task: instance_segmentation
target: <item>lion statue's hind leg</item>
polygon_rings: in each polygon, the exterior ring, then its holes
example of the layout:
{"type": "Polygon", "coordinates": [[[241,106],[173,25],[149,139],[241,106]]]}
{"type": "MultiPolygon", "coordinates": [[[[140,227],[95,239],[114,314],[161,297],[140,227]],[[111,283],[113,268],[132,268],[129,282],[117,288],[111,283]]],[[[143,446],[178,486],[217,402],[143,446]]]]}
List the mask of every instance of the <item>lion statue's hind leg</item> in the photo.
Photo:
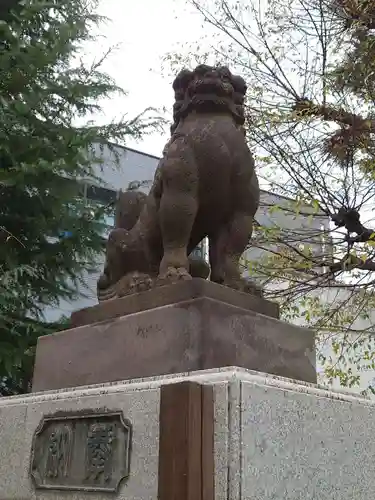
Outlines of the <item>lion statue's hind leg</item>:
{"type": "MultiPolygon", "coordinates": [[[[213,235],[209,239],[209,248],[211,271],[211,280],[238,290],[257,295],[261,293],[258,287],[253,283],[241,277],[240,259],[251,239],[253,228],[254,216],[258,206],[259,200],[259,190],[257,178],[244,169],[236,178],[237,182],[233,186],[233,190],[234,210],[229,220],[213,235]]],[[[251,156],[245,163],[252,161],[251,156]]]]}
{"type": "Polygon", "coordinates": [[[211,280],[213,281],[236,289],[243,290],[246,282],[241,277],[239,265],[239,261],[250,239],[252,232],[253,216],[242,213],[235,213],[232,217],[231,221],[219,229],[218,232],[209,239],[209,247],[211,270],[211,280]]]}
{"type": "Polygon", "coordinates": [[[252,232],[253,220],[253,216],[241,213],[236,213],[226,227],[221,228],[217,233],[209,239],[209,248],[211,271],[211,281],[254,295],[262,296],[262,290],[254,283],[241,277],[240,264],[240,259],[249,242],[252,232]]]}

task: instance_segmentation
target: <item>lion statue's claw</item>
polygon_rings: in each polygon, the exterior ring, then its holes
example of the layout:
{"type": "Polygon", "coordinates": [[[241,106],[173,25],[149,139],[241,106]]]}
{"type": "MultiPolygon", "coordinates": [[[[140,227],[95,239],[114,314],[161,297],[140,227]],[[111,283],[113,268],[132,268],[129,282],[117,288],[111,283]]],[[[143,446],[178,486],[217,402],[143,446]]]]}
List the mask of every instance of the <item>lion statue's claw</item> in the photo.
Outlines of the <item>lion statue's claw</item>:
{"type": "Polygon", "coordinates": [[[191,280],[192,277],[185,268],[180,267],[178,268],[173,267],[169,267],[166,272],[158,276],[157,281],[157,285],[161,286],[162,285],[174,283],[181,281],[191,280]]]}

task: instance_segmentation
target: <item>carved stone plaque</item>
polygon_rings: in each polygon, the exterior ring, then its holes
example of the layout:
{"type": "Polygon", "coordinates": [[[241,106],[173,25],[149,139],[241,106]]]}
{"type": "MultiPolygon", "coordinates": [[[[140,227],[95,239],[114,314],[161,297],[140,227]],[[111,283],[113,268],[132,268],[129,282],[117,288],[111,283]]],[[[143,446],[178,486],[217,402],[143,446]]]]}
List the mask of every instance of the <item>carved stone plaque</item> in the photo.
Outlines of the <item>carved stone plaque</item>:
{"type": "Polygon", "coordinates": [[[43,418],[34,435],[31,459],[31,475],[37,489],[78,490],[112,492],[116,492],[122,480],[129,476],[131,436],[131,424],[124,419],[121,412],[105,413],[91,413],[57,415],[43,418]]]}

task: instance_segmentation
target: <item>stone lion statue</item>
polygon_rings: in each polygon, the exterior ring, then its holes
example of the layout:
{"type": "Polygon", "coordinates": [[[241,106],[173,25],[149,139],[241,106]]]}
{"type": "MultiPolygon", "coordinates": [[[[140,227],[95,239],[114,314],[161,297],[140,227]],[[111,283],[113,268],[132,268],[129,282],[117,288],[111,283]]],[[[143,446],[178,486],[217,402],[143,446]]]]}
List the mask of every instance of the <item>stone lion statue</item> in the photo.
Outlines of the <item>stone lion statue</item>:
{"type": "Polygon", "coordinates": [[[259,186],[254,167],[254,161],[245,139],[243,106],[246,92],[246,83],[241,77],[233,75],[228,68],[199,65],[194,71],[182,70],[172,84],[175,93],[174,122],[171,128],[171,138],[165,147],[149,194],[137,193],[122,193],[117,207],[115,228],[110,233],[107,244],[105,269],[98,282],[98,297],[100,301],[146,289],[156,285],[190,279],[194,276],[208,277],[209,268],[189,259],[190,252],[207,236],[209,243],[210,280],[243,291],[259,294],[259,290],[240,277],[239,260],[252,235],[253,219],[259,204],[259,186]]]}

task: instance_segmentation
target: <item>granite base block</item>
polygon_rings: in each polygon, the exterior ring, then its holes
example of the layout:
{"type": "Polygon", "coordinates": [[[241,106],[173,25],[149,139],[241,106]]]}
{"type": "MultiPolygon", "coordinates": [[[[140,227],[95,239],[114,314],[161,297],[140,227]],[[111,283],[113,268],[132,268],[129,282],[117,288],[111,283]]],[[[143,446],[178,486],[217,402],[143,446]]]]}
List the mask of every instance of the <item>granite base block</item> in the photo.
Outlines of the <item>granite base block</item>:
{"type": "Polygon", "coordinates": [[[27,441],[26,418],[28,405],[20,403],[19,401],[12,405],[10,400],[4,398],[0,400],[3,404],[0,407],[0,500],[15,499],[25,499],[29,497],[30,491],[28,474],[29,472],[30,456],[31,446],[24,446],[27,441]]]}
{"type": "Polygon", "coordinates": [[[38,342],[33,383],[33,391],[49,390],[130,379],[232,366],[237,366],[310,382],[316,383],[315,354],[315,345],[313,332],[258,313],[248,308],[240,307],[209,297],[198,297],[104,321],[94,324],[83,326],[40,338],[38,342]]]}
{"type": "Polygon", "coordinates": [[[234,372],[224,371],[181,375],[132,381],[119,384],[108,384],[68,390],[42,392],[24,396],[0,399],[0,459],[0,500],[96,500],[100,498],[111,498],[115,495],[103,492],[50,489],[37,489],[30,473],[33,439],[40,423],[46,416],[75,414],[83,416],[90,415],[93,411],[122,412],[124,417],[132,426],[130,473],[128,478],[122,482],[115,496],[118,500],[158,500],[159,431],[160,395],[162,385],[191,380],[201,383],[213,385],[215,405],[214,413],[215,423],[215,460],[216,500],[225,500],[226,496],[228,421],[228,383],[234,372]]]}
{"type": "Polygon", "coordinates": [[[1,445],[0,482],[0,500],[93,500],[107,495],[80,491],[36,490],[29,473],[32,439],[42,417],[59,412],[87,412],[105,407],[109,411],[122,411],[133,427],[132,450],[130,476],[121,486],[115,497],[120,500],[158,500],[158,456],[160,394],[162,385],[189,380],[214,386],[214,414],[215,500],[272,500],[276,498],[292,500],[369,500],[375,488],[375,445],[372,438],[375,431],[375,402],[363,398],[326,390],[314,385],[234,367],[226,369],[206,371],[56,391],[49,391],[11,398],[0,398],[0,441],[1,445]]]}
{"type": "Polygon", "coordinates": [[[241,393],[240,404],[241,424],[240,429],[241,463],[238,463],[238,479],[241,485],[241,499],[264,500],[278,499],[299,500],[366,500],[375,496],[375,445],[372,436],[375,429],[375,407],[373,402],[354,398],[342,397],[337,393],[328,393],[311,391],[297,385],[282,384],[271,387],[255,383],[250,378],[241,381],[241,393]]]}

